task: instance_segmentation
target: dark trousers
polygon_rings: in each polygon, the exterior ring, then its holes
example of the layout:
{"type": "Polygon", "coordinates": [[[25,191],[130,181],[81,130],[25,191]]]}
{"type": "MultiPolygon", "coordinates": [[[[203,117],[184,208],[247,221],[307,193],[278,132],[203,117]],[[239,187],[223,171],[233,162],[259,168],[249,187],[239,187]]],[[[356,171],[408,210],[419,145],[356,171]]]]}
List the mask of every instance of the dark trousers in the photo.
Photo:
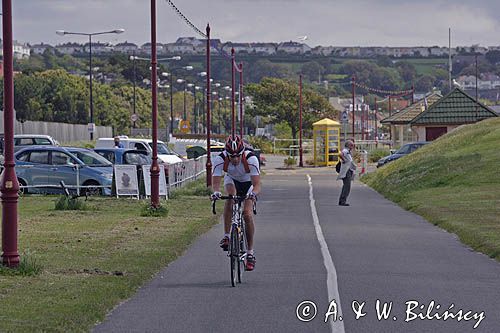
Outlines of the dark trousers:
{"type": "Polygon", "coordinates": [[[353,175],[353,171],[351,170],[349,170],[346,175],[346,177],[342,179],[343,183],[343,185],[341,193],[339,200],[339,204],[345,204],[350,193],[352,179],[353,175]]]}

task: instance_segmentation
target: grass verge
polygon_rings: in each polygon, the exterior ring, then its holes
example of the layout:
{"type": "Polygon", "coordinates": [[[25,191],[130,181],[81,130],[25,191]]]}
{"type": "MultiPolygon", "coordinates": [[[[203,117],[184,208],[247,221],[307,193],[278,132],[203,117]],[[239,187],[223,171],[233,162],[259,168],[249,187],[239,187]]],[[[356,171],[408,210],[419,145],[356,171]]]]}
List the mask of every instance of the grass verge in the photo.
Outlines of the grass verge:
{"type": "Polygon", "coordinates": [[[362,178],[362,181],[404,208],[417,213],[432,223],[458,235],[461,241],[474,249],[500,261],[500,177],[498,177],[500,130],[500,119],[495,118],[457,129],[412,154],[393,162],[362,178]]]}
{"type": "Polygon", "coordinates": [[[19,200],[19,251],[28,253],[20,255],[26,264],[21,275],[21,269],[13,271],[4,267],[0,269],[0,332],[50,331],[55,332],[89,331],[97,322],[103,321],[106,313],[122,301],[131,297],[138,287],[150,280],[152,276],[184,252],[194,239],[217,223],[218,219],[212,215],[210,204],[206,197],[181,195],[174,199],[161,203],[168,207],[168,217],[141,217],[141,210],[147,202],[132,199],[92,198],[87,201],[88,210],[64,211],[54,210],[54,197],[24,196],[19,200]]]}

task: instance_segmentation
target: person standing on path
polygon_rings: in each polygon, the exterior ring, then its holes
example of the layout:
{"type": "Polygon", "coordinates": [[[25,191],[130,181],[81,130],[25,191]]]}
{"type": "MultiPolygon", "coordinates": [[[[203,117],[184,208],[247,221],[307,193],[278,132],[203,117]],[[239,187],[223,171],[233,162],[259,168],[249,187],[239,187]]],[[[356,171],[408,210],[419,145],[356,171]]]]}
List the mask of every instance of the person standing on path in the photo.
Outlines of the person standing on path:
{"type": "Polygon", "coordinates": [[[353,159],[352,155],[355,145],[352,139],[345,142],[345,148],[340,152],[341,166],[340,171],[338,177],[337,175],[337,180],[343,180],[343,185],[339,200],[339,206],[349,206],[347,199],[350,193],[351,183],[354,178],[354,173],[357,167],[357,166],[353,159]]]}

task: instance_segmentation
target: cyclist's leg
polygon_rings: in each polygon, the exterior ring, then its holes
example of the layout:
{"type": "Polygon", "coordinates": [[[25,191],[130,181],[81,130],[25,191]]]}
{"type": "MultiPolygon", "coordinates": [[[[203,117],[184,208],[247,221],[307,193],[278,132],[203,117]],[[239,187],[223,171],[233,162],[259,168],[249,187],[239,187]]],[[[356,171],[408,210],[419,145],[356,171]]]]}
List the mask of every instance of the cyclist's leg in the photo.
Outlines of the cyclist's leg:
{"type": "Polygon", "coordinates": [[[246,233],[248,246],[248,250],[251,251],[253,250],[253,242],[254,238],[255,228],[253,220],[253,202],[251,199],[247,199],[244,203],[243,217],[244,217],[246,228],[246,233]]]}
{"type": "MultiPolygon", "coordinates": [[[[232,200],[227,200],[225,201],[224,210],[224,231],[227,236],[230,232],[231,225],[232,211],[232,207],[233,203],[232,200]]],[[[227,175],[225,175],[224,180],[224,186],[226,193],[226,195],[236,195],[236,188],[233,179],[227,175]]]]}

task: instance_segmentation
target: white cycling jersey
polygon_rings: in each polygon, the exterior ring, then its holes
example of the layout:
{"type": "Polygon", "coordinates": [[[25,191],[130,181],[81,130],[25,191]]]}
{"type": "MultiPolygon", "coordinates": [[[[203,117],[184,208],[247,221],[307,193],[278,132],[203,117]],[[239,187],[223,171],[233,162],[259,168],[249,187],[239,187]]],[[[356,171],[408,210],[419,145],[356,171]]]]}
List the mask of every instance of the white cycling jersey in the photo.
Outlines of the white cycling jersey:
{"type": "MultiPolygon", "coordinates": [[[[251,181],[251,176],[260,175],[259,162],[257,156],[249,156],[247,160],[250,171],[248,174],[246,171],[241,157],[239,165],[235,165],[230,161],[228,166],[228,170],[226,175],[235,180],[239,182],[246,182],[251,181]]],[[[217,154],[213,161],[212,176],[223,176],[224,158],[217,154]]],[[[248,155],[251,151],[244,151],[244,154],[248,155]]],[[[223,151],[224,156],[227,156],[227,152],[223,151]]]]}

